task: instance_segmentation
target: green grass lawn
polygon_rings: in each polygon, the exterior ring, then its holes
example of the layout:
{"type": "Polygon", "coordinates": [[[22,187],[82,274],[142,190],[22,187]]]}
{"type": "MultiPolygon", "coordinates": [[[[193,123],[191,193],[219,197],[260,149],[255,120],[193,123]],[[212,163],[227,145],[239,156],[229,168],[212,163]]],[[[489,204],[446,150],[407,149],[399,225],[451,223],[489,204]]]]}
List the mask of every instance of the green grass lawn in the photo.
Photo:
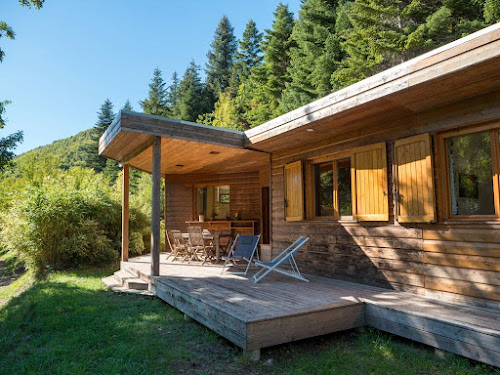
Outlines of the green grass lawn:
{"type": "Polygon", "coordinates": [[[0,308],[0,374],[252,374],[500,374],[498,370],[452,355],[443,360],[436,359],[432,349],[370,329],[360,329],[307,340],[263,350],[261,361],[257,364],[246,362],[239,349],[196,322],[184,320],[182,314],[156,298],[134,295],[116,294],[107,290],[100,280],[112,272],[108,270],[100,270],[56,273],[46,280],[35,284],[0,308]]]}

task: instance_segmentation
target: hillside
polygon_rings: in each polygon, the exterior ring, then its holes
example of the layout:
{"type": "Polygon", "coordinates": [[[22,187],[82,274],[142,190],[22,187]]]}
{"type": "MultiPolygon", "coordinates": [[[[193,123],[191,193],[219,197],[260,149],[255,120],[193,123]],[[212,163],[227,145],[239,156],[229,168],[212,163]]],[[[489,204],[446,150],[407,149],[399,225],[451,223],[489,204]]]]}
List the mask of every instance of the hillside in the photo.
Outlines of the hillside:
{"type": "Polygon", "coordinates": [[[83,131],[73,136],[55,141],[49,145],[41,146],[20,155],[16,158],[16,162],[22,163],[25,158],[32,154],[37,153],[54,156],[60,159],[60,167],[64,169],[68,169],[74,166],[87,166],[85,159],[85,150],[94,146],[91,137],[93,128],[83,131]]]}

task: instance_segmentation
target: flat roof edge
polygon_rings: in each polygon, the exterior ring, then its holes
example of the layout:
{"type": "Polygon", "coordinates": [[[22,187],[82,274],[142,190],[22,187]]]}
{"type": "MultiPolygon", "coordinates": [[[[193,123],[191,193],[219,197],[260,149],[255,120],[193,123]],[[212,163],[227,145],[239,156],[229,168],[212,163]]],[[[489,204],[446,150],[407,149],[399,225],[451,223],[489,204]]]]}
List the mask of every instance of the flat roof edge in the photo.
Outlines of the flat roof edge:
{"type": "MultiPolygon", "coordinates": [[[[309,116],[313,113],[360,95],[375,88],[388,84],[396,80],[403,78],[419,71],[433,66],[449,59],[449,55],[443,58],[435,61],[426,66],[418,67],[419,63],[431,57],[436,56],[456,47],[470,42],[475,39],[488,35],[500,30],[500,23],[497,23],[469,35],[425,53],[407,61],[392,67],[383,71],[337,91],[331,93],[325,96],[278,117],[270,120],[254,128],[244,131],[249,142],[253,138],[297,120],[301,118],[309,116]]],[[[484,44],[491,43],[493,40],[500,39],[500,35],[494,39],[484,44]]],[[[320,117],[306,123],[309,123],[324,118],[320,117]]]]}

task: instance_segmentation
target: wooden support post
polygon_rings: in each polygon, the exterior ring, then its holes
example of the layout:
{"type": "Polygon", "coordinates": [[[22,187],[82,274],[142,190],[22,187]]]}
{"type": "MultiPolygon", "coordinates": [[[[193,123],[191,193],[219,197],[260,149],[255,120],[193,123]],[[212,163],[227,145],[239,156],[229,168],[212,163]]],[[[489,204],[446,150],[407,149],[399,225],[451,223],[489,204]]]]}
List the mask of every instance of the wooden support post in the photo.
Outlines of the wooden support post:
{"type": "Polygon", "coordinates": [[[152,163],[152,211],[151,234],[151,276],[159,276],[160,249],[160,208],[161,178],[161,137],[156,137],[153,144],[152,163]]]}
{"type": "Polygon", "coordinates": [[[260,349],[255,349],[253,350],[244,350],[244,356],[246,359],[247,360],[251,362],[255,362],[259,361],[261,356],[261,352],[260,349]]]}
{"type": "Polygon", "coordinates": [[[165,174],[164,179],[164,225],[165,229],[164,233],[165,239],[164,252],[170,252],[171,250],[169,246],[169,242],[167,236],[168,236],[167,229],[167,201],[168,193],[167,182],[167,178],[165,174]]]}
{"type": "Polygon", "coordinates": [[[121,261],[128,261],[129,253],[129,165],[125,163],[123,167],[122,188],[122,252],[121,261]]]}

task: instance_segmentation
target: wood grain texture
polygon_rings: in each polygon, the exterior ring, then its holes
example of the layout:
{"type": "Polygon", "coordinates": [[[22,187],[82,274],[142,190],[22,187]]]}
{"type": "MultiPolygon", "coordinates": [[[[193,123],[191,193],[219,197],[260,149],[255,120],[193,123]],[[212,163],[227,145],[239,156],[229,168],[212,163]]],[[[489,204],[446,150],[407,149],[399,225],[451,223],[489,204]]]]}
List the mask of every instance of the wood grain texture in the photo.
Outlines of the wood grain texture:
{"type": "Polygon", "coordinates": [[[229,271],[221,275],[219,266],[202,266],[195,264],[190,265],[166,261],[162,254],[160,276],[149,277],[148,256],[142,256],[122,263],[122,268],[151,281],[153,290],[158,297],[247,351],[367,325],[476,360],[496,366],[500,364],[500,323],[498,319],[498,310],[475,308],[359,284],[309,275],[310,282],[306,283],[276,275],[266,278],[262,283],[254,284],[248,279],[229,271]]]}

